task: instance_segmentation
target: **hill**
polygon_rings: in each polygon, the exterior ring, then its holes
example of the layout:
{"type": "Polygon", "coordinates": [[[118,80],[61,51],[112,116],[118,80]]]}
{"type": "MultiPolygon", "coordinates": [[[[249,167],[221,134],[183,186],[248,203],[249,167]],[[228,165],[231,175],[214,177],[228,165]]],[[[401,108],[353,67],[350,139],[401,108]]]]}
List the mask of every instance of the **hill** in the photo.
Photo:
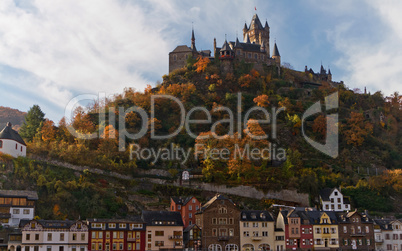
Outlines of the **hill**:
{"type": "Polygon", "coordinates": [[[401,96],[395,92],[389,99],[379,92],[373,94],[354,91],[342,84],[320,80],[308,72],[299,72],[284,67],[266,66],[259,70],[253,69],[253,65],[234,61],[232,72],[221,66],[219,61],[189,60],[187,67],[176,70],[163,77],[163,82],[155,88],[148,87],[143,93],[128,87],[122,94],[103,102],[96,102],[86,111],[78,108],[71,123],[77,135],[92,134],[98,135],[97,139],[74,138],[67,129],[68,124],[62,120],[58,127],[51,121],[45,122],[32,142],[28,144],[29,154],[46,158],[57,159],[79,165],[85,165],[124,174],[134,174],[137,169],[161,168],[168,170],[175,179],[186,169],[206,182],[235,186],[240,184],[253,186],[263,191],[272,190],[293,189],[310,194],[312,206],[318,204],[318,191],[325,187],[342,187],[346,194],[350,196],[355,207],[367,209],[381,213],[388,212],[401,212],[402,176],[402,123],[401,96]],[[324,144],[327,135],[338,134],[339,156],[333,158],[312,147],[303,134],[303,129],[309,139],[324,144]],[[303,117],[307,110],[319,101],[323,102],[330,94],[336,94],[339,106],[331,110],[327,104],[328,114],[324,109],[303,121],[303,117]],[[193,112],[188,118],[202,120],[208,123],[194,123],[178,131],[182,117],[182,109],[193,112]],[[253,149],[270,149],[270,158],[262,158],[262,152],[256,154],[257,158],[241,158],[242,153],[250,154],[253,149]],[[170,154],[169,149],[181,149],[190,153],[192,157],[185,160],[178,155],[170,154]],[[156,95],[168,95],[177,99],[157,98],[152,106],[150,99],[156,95]],[[140,133],[145,129],[142,137],[136,139],[121,136],[140,133]],[[222,150],[230,152],[222,158],[213,157],[222,150]],[[174,136],[164,139],[156,138],[155,135],[167,135],[175,132],[174,136]],[[133,156],[129,144],[134,144],[137,154],[133,156]],[[271,113],[272,108],[279,109],[285,107],[280,113],[271,113]],[[154,158],[152,152],[165,151],[165,155],[160,154],[154,158]],[[270,122],[264,123],[267,119],[264,110],[270,113],[270,122]],[[332,120],[331,113],[338,114],[338,121],[332,120]],[[154,118],[142,122],[143,116],[150,118],[153,113],[154,118]],[[218,135],[230,135],[219,139],[213,136],[218,135]],[[252,135],[270,137],[256,139],[252,135]],[[143,114],[128,109],[134,107],[143,114]],[[100,117],[106,117],[105,121],[99,121],[100,117]],[[216,148],[218,152],[211,153],[216,148]]]}
{"type": "Polygon", "coordinates": [[[22,112],[16,109],[11,108],[2,106],[0,106],[0,127],[1,129],[5,127],[7,123],[8,122],[9,122],[13,125],[13,129],[17,130],[17,132],[22,125],[24,121],[25,117],[27,113],[26,112],[22,112]]]}

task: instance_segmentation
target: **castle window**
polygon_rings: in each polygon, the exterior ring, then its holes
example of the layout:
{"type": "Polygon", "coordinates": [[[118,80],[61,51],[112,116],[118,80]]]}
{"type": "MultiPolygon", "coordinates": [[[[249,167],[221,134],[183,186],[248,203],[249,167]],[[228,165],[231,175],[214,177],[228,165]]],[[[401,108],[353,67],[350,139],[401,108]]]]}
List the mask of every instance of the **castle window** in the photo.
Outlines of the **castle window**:
{"type": "Polygon", "coordinates": [[[176,61],[177,60],[177,56],[175,54],[173,57],[174,61],[176,61]]]}

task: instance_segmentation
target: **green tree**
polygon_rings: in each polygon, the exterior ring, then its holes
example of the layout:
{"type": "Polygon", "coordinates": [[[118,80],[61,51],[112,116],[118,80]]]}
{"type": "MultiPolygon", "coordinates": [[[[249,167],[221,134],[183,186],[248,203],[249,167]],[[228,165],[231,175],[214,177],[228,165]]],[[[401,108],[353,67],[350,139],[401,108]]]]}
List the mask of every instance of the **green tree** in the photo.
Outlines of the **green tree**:
{"type": "Polygon", "coordinates": [[[34,106],[30,108],[30,109],[25,117],[25,121],[22,126],[20,130],[20,134],[21,136],[29,141],[32,141],[37,132],[41,129],[42,126],[45,119],[44,118],[45,114],[42,111],[38,105],[34,105],[34,106]]]}

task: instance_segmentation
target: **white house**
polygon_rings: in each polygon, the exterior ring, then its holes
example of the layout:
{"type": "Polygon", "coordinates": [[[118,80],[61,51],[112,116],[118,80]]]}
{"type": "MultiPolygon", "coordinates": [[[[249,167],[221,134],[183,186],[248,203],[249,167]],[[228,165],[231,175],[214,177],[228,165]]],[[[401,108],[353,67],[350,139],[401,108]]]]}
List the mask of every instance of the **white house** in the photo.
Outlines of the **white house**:
{"type": "Polygon", "coordinates": [[[32,220],[30,221],[21,221],[20,227],[22,232],[21,250],[24,251],[88,251],[88,226],[81,220],[76,221],[64,220],[32,220]]]}
{"type": "Polygon", "coordinates": [[[6,126],[0,133],[0,152],[10,155],[14,157],[22,156],[26,157],[26,145],[24,141],[18,133],[18,132],[12,129],[12,125],[9,121],[6,126]]]}
{"type": "Polygon", "coordinates": [[[375,238],[376,250],[383,251],[397,251],[402,250],[402,220],[382,219],[374,219],[374,230],[375,238]]]}
{"type": "Polygon", "coordinates": [[[36,201],[38,200],[38,195],[36,191],[14,190],[0,190],[0,223],[4,225],[13,226],[15,227],[18,226],[21,220],[31,220],[34,218],[35,208],[36,201]]]}
{"type": "Polygon", "coordinates": [[[347,211],[351,210],[350,202],[348,198],[344,198],[344,197],[340,191],[336,188],[326,188],[320,191],[320,200],[322,207],[323,210],[330,211],[347,211]]]}

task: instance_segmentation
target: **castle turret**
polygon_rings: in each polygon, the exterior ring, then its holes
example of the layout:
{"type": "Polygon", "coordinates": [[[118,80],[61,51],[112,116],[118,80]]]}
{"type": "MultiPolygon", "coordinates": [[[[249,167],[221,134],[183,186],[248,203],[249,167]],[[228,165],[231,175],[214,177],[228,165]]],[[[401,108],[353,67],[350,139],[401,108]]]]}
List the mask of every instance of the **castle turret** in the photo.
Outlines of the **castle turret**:
{"type": "Polygon", "coordinates": [[[274,48],[273,52],[272,57],[279,66],[281,62],[281,59],[279,51],[277,47],[277,45],[275,41],[274,48]]]}
{"type": "Polygon", "coordinates": [[[234,57],[234,52],[228,43],[226,39],[225,40],[225,41],[220,51],[220,58],[223,59],[233,59],[234,57]]]}
{"type": "Polygon", "coordinates": [[[328,70],[328,81],[332,81],[332,74],[329,68],[328,70]]]}

